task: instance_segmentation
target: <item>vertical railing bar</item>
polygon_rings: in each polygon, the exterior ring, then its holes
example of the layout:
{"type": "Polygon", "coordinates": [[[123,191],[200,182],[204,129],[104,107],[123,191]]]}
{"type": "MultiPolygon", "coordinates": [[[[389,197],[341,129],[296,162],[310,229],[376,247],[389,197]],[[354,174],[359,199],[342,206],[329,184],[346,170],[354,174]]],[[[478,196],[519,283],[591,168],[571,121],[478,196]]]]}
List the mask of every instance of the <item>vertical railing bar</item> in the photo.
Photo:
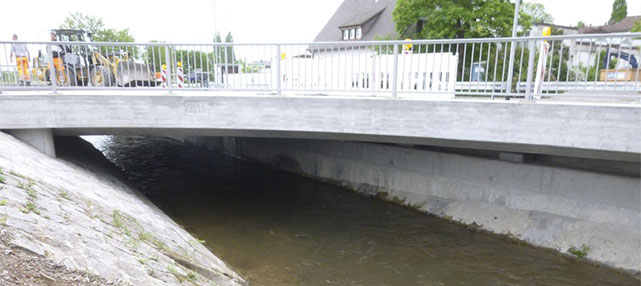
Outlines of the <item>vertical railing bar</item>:
{"type": "Polygon", "coordinates": [[[495,86],[496,82],[496,78],[498,66],[499,45],[497,42],[495,45],[495,57],[494,59],[495,63],[494,67],[493,78],[491,88],[491,99],[493,100],[495,96],[496,90],[495,86]]]}
{"type": "Polygon", "coordinates": [[[276,56],[277,64],[277,95],[280,96],[282,95],[281,90],[281,82],[282,78],[281,73],[281,45],[279,44],[276,45],[277,57],[276,56]]]}
{"type": "Polygon", "coordinates": [[[393,49],[394,54],[393,61],[393,68],[392,75],[393,73],[392,82],[392,97],[395,98],[397,97],[397,90],[398,70],[398,52],[399,52],[397,44],[394,44],[393,49]]]}
{"type": "Polygon", "coordinates": [[[534,40],[529,40],[528,43],[529,48],[528,66],[526,82],[526,97],[529,102],[533,99],[532,90],[532,82],[534,70],[536,47],[536,41],[534,40]]]}
{"type": "Polygon", "coordinates": [[[167,83],[168,94],[172,95],[172,82],[171,69],[172,71],[170,57],[171,57],[170,52],[169,46],[167,45],[164,46],[165,52],[165,60],[167,69],[167,73],[166,78],[167,83]]]}
{"type": "MultiPolygon", "coordinates": [[[[560,77],[562,68],[563,60],[562,62],[563,56],[564,45],[563,41],[560,41],[559,46],[560,46],[559,53],[559,62],[557,70],[557,78],[556,80],[557,82],[555,90],[555,94],[558,94],[559,92],[559,87],[561,84],[561,79],[560,77]]],[[[566,63],[566,68],[568,68],[567,65],[566,63]]],[[[567,79],[566,77],[566,81],[567,83],[567,79]]]]}
{"type": "MultiPolygon", "coordinates": [[[[588,88],[587,89],[588,85],[587,84],[589,76],[589,72],[590,68],[589,69],[590,64],[588,63],[585,76],[583,89],[579,89],[585,92],[587,92],[588,88]]],[[[591,38],[590,43],[588,50],[588,60],[591,58],[593,42],[591,38]]],[[[598,67],[595,67],[595,73],[598,73],[598,67]]],[[[597,54],[596,56],[598,57],[599,55],[597,54]]]]}

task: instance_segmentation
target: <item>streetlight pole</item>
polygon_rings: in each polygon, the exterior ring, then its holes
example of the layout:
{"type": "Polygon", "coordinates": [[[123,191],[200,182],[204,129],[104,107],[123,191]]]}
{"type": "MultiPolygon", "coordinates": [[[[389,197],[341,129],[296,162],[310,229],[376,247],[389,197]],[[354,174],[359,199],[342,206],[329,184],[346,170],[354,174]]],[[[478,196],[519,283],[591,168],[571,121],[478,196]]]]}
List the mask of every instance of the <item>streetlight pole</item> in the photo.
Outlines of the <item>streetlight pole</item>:
{"type": "MultiPolygon", "coordinates": [[[[507,80],[506,93],[511,92],[511,88],[513,79],[513,75],[514,61],[516,45],[516,34],[518,23],[520,3],[521,0],[515,0],[515,10],[513,23],[512,34],[511,46],[509,62],[508,71],[508,76],[507,80]]],[[[507,96],[506,99],[510,99],[507,96]]]]}

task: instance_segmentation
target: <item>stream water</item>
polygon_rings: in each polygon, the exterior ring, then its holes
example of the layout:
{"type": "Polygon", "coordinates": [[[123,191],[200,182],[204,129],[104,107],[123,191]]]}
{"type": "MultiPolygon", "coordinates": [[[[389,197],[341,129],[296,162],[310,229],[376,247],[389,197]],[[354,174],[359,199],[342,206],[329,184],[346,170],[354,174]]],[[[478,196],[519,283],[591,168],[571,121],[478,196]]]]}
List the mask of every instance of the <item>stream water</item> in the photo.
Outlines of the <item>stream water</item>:
{"type": "Polygon", "coordinates": [[[165,212],[195,236],[204,241],[205,245],[253,285],[625,285],[639,285],[640,281],[627,274],[600,267],[546,250],[518,244],[496,236],[483,233],[390,203],[384,202],[306,178],[246,162],[190,144],[166,138],[131,137],[113,137],[101,144],[102,151],[123,170],[133,183],[165,212]]]}

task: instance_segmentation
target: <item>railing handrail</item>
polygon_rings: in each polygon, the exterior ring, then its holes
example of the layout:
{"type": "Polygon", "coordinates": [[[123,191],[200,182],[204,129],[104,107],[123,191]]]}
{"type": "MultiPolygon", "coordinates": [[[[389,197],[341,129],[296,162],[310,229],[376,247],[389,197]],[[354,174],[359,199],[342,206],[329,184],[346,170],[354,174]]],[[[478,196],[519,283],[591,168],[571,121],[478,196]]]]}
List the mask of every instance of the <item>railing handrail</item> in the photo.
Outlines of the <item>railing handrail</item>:
{"type": "Polygon", "coordinates": [[[148,43],[134,42],[100,42],[60,41],[0,41],[0,44],[35,44],[44,45],[51,44],[74,45],[118,46],[182,46],[186,45],[201,46],[232,46],[239,45],[244,46],[263,45],[330,45],[353,46],[378,45],[411,44],[447,44],[470,43],[507,42],[511,42],[515,41],[520,42],[525,41],[580,39],[624,38],[630,38],[641,37],[641,32],[637,33],[614,33],[561,35],[547,36],[509,37],[487,38],[440,39],[391,40],[369,41],[331,41],[309,42],[253,42],[243,43],[239,42],[229,43],[199,43],[187,42],[183,43],[179,42],[148,43]]]}

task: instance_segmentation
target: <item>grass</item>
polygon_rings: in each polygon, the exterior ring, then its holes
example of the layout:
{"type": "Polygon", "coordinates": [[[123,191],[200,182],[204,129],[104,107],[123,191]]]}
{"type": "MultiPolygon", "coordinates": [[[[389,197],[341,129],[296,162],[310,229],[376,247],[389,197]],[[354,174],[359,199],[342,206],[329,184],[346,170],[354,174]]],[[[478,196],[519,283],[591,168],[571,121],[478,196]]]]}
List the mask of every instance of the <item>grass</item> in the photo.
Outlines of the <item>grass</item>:
{"type": "Polygon", "coordinates": [[[19,178],[26,179],[26,177],[12,170],[10,170],[9,173],[10,174],[14,176],[19,178]]]}
{"type": "Polygon", "coordinates": [[[31,213],[29,212],[34,212],[34,213],[39,215],[40,214],[40,210],[36,204],[32,200],[28,200],[26,204],[22,207],[20,207],[20,211],[26,214],[31,213]]]}
{"type": "Polygon", "coordinates": [[[574,246],[569,248],[568,251],[570,253],[574,255],[579,258],[583,258],[587,256],[588,252],[590,251],[590,247],[589,247],[584,244],[583,244],[578,248],[574,247],[574,246]]]}
{"type": "Polygon", "coordinates": [[[7,217],[8,217],[6,213],[4,215],[0,216],[0,225],[6,225],[7,223],[7,217]]]}
{"type": "Polygon", "coordinates": [[[5,177],[1,175],[0,176],[0,183],[5,184],[6,184],[6,177],[5,177]]]}
{"type": "Polygon", "coordinates": [[[68,191],[64,189],[60,189],[59,194],[58,192],[59,197],[69,200],[70,197],[68,191]]]}
{"type": "Polygon", "coordinates": [[[114,210],[112,213],[112,225],[117,228],[126,228],[126,226],[124,224],[124,217],[120,211],[118,210],[114,210]]]}
{"type": "Polygon", "coordinates": [[[7,203],[8,202],[4,199],[2,200],[0,200],[0,206],[5,206],[7,203]]]}

